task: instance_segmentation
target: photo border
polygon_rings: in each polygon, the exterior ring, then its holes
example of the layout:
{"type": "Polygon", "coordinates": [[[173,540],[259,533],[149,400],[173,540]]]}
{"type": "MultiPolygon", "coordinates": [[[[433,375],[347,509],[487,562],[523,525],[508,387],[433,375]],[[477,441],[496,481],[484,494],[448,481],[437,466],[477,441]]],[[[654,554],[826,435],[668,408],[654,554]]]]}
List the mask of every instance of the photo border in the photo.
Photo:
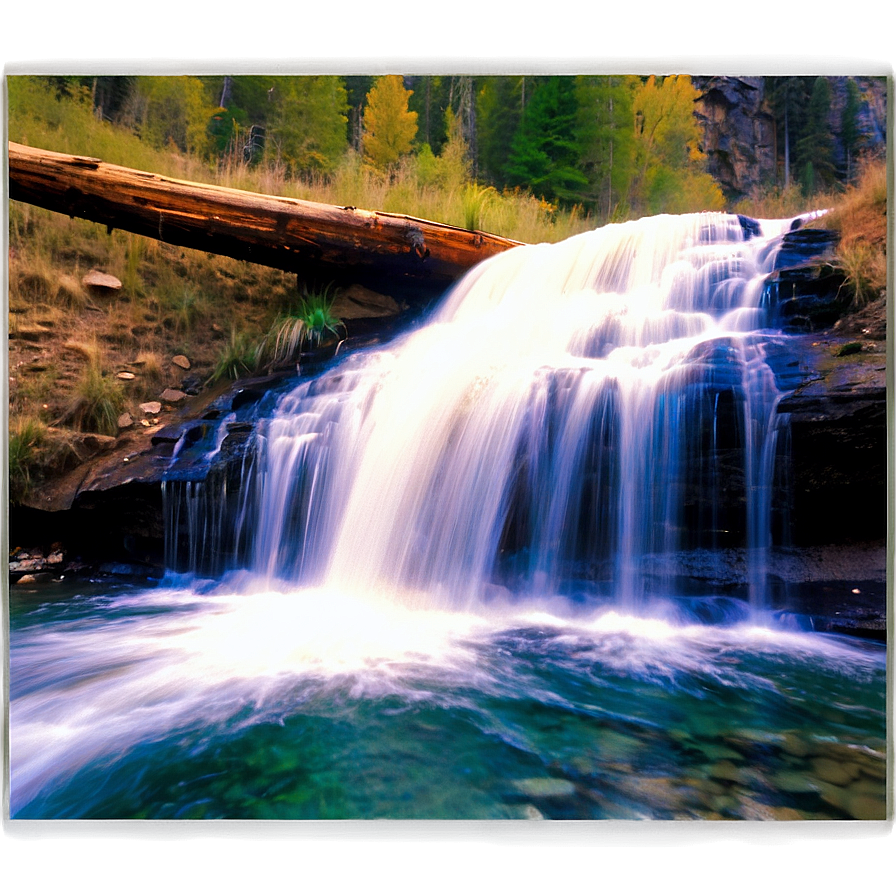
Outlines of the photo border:
{"type": "MultiPolygon", "coordinates": [[[[381,3],[334,0],[327,2],[63,2],[55,0],[7,0],[2,6],[2,73],[174,72],[193,73],[303,72],[668,73],[751,75],[843,74],[887,77],[892,102],[894,55],[893,2],[701,2],[522,0],[411,0],[381,3]]],[[[8,639],[4,637],[3,814],[0,844],[0,890],[4,893],[463,893],[889,893],[894,889],[893,801],[886,822],[815,822],[806,824],[599,822],[400,823],[396,822],[294,823],[10,822],[8,818],[8,639]]],[[[893,782],[893,527],[888,534],[888,771],[893,782]]],[[[888,436],[890,519],[893,511],[893,409],[889,409],[888,436]]],[[[889,304],[888,386],[893,396],[893,303],[889,304]]],[[[4,636],[8,631],[8,567],[3,568],[4,636]]],[[[888,113],[888,154],[892,173],[893,115],[888,113]]]]}

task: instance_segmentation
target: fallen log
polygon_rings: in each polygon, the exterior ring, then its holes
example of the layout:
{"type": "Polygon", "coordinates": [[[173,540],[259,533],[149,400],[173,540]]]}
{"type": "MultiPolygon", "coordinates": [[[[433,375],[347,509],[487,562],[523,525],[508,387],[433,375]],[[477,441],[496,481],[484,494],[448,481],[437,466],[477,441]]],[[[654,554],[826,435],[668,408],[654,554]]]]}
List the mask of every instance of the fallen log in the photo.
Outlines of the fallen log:
{"type": "Polygon", "coordinates": [[[56,153],[9,142],[9,198],[174,244],[293,272],[305,280],[349,280],[392,295],[440,292],[481,260],[520,244],[502,237],[402,215],[273,196],[181,180],[106,163],[96,158],[56,153]]]}

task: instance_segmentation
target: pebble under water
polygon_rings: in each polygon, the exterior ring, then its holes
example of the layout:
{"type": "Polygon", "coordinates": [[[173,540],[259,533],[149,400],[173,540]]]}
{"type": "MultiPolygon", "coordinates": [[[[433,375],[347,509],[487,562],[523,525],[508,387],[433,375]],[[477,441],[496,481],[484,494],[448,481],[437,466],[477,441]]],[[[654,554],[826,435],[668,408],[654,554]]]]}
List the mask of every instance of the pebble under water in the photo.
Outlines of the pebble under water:
{"type": "Polygon", "coordinates": [[[169,581],[151,590],[47,587],[15,588],[10,609],[11,814],[15,818],[354,819],[884,819],[886,808],[885,647],[859,639],[769,629],[746,619],[712,627],[695,623],[673,602],[652,607],[650,616],[625,615],[605,605],[566,607],[560,601],[493,604],[486,615],[413,610],[317,590],[259,590],[244,573],[216,581],[169,581]]]}

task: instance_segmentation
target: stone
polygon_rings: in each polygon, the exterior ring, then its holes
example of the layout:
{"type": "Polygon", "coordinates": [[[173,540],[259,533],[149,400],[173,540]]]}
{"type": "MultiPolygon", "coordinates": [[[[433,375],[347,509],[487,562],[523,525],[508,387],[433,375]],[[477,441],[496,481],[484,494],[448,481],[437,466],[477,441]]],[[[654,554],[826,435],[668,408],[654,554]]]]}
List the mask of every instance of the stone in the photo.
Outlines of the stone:
{"type": "Polygon", "coordinates": [[[148,415],[155,415],[161,413],[161,403],[157,401],[151,401],[142,404],[139,406],[142,413],[148,415]]]}
{"type": "Polygon", "coordinates": [[[79,436],[80,444],[89,452],[95,453],[107,451],[114,447],[117,441],[116,437],[104,435],[96,433],[86,433],[79,436]]]}
{"type": "Polygon", "coordinates": [[[807,743],[794,733],[785,733],[781,749],[787,754],[799,758],[803,758],[807,756],[809,752],[809,747],[807,743]]]}
{"type": "Polygon", "coordinates": [[[747,779],[742,770],[738,768],[729,760],[723,760],[712,765],[708,771],[709,777],[719,780],[737,783],[747,783],[747,779]]]}
{"type": "Polygon", "coordinates": [[[848,813],[849,800],[851,795],[846,788],[831,784],[823,781],[820,786],[819,791],[822,800],[835,808],[848,813]]]}
{"type": "Polygon", "coordinates": [[[575,792],[575,785],[567,779],[555,778],[529,778],[515,781],[514,788],[520,793],[533,799],[544,798],[561,798],[573,796],[575,792]]]}
{"type": "Polygon", "coordinates": [[[818,784],[805,774],[795,771],[781,771],[771,776],[771,783],[780,791],[787,793],[811,793],[819,791],[818,784]]]}
{"type": "Polygon", "coordinates": [[[116,374],[116,378],[120,380],[127,381],[132,381],[137,377],[134,373],[126,371],[121,371],[116,374]]]}
{"type": "Polygon", "coordinates": [[[849,796],[847,806],[847,810],[856,820],[886,820],[886,800],[862,794],[858,794],[849,796]]]}
{"type": "Polygon", "coordinates": [[[858,767],[852,763],[843,763],[823,757],[812,760],[812,769],[817,778],[827,783],[842,786],[846,785],[856,777],[858,777],[858,767]]]}
{"type": "Polygon", "coordinates": [[[710,761],[718,761],[727,759],[741,762],[745,759],[742,754],[729,747],[711,743],[700,743],[698,748],[710,761]]]}
{"type": "Polygon", "coordinates": [[[93,269],[82,277],[81,283],[85,287],[96,291],[107,292],[116,292],[122,288],[122,283],[118,278],[100,271],[93,269]]]}
{"type": "Polygon", "coordinates": [[[187,397],[183,391],[171,388],[164,390],[160,397],[161,401],[168,404],[175,405],[182,403],[187,397]]]}
{"type": "Polygon", "coordinates": [[[182,355],[177,355],[172,358],[172,363],[182,369],[187,370],[191,369],[191,363],[186,356],[182,355]]]}
{"type": "Polygon", "coordinates": [[[184,377],[181,383],[181,390],[185,392],[188,395],[194,396],[200,394],[203,385],[202,378],[196,375],[189,375],[184,377]]]}
{"type": "Polygon", "coordinates": [[[740,801],[739,814],[744,820],[767,821],[795,821],[806,820],[807,816],[792,807],[768,805],[745,795],[740,801]]]}
{"type": "Polygon", "coordinates": [[[134,425],[134,421],[132,417],[129,413],[125,412],[118,418],[117,425],[120,430],[129,428],[134,425]]]}
{"type": "Polygon", "coordinates": [[[20,585],[29,584],[33,584],[37,582],[37,578],[31,574],[25,574],[19,578],[16,584],[20,585]]]}
{"type": "Polygon", "coordinates": [[[696,799],[696,794],[691,794],[690,789],[682,791],[681,786],[682,782],[669,777],[643,777],[633,776],[620,781],[617,787],[628,796],[648,805],[652,808],[663,811],[678,811],[688,808],[688,802],[687,797],[693,795],[696,799]]]}

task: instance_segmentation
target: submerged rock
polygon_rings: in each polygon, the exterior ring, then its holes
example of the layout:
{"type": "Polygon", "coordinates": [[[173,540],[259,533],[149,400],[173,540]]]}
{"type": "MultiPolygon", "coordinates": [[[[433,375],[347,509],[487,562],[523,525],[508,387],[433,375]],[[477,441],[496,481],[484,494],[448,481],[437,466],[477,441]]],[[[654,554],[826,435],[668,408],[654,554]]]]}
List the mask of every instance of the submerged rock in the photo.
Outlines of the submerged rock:
{"type": "Polygon", "coordinates": [[[544,799],[569,797],[574,795],[576,791],[575,785],[567,779],[553,778],[530,778],[514,781],[514,787],[516,791],[532,799],[544,799]]]}

